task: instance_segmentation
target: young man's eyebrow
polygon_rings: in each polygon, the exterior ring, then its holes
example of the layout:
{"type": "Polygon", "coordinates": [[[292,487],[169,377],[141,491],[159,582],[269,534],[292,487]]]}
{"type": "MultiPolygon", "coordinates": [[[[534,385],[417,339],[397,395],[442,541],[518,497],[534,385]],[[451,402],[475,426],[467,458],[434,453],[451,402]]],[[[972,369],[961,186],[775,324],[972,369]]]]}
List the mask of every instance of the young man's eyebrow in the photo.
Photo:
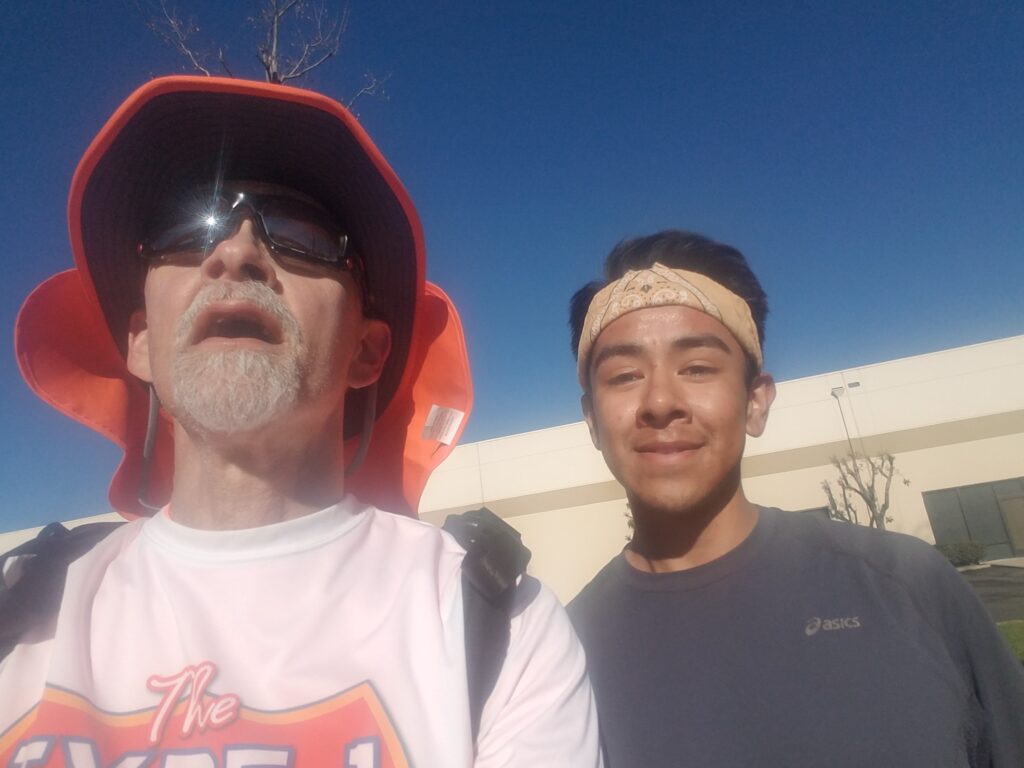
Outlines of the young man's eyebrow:
{"type": "Polygon", "coordinates": [[[637,356],[642,354],[642,347],[637,344],[624,343],[620,344],[611,345],[601,348],[593,358],[590,365],[592,369],[597,367],[603,362],[611,357],[622,356],[637,356]]]}
{"type": "MultiPolygon", "coordinates": [[[[732,355],[732,351],[725,341],[715,334],[706,333],[678,337],[672,341],[673,350],[682,351],[703,348],[711,348],[719,350],[732,355]]],[[[596,353],[590,364],[592,369],[596,368],[607,359],[618,356],[633,357],[642,355],[644,351],[641,344],[622,343],[603,347],[596,353]]]]}
{"type": "Polygon", "coordinates": [[[708,333],[678,337],[671,343],[674,349],[683,351],[705,347],[715,348],[732,355],[732,350],[724,340],[715,334],[708,333]]]}

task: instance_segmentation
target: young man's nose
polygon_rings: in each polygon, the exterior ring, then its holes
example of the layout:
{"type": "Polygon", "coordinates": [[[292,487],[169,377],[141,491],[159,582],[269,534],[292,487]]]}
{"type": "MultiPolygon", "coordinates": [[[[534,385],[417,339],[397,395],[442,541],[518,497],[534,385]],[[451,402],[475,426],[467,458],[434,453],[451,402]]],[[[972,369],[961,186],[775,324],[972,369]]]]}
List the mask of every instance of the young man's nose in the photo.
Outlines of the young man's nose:
{"type": "Polygon", "coordinates": [[[647,426],[665,426],[675,420],[686,417],[688,413],[683,390],[670,371],[656,371],[647,377],[638,414],[639,419],[647,426]]]}
{"type": "Polygon", "coordinates": [[[275,282],[276,276],[275,265],[258,227],[251,215],[244,215],[232,234],[214,245],[202,264],[203,273],[209,280],[224,279],[239,281],[251,280],[269,283],[275,282]]]}

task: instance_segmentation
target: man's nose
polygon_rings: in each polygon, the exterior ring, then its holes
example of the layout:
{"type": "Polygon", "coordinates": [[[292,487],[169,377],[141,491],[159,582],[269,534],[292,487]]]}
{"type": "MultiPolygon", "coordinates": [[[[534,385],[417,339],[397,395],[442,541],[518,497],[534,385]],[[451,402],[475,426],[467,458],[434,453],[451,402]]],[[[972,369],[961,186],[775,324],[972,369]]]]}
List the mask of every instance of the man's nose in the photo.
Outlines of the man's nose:
{"type": "Polygon", "coordinates": [[[212,280],[225,279],[237,281],[251,280],[272,284],[276,282],[276,274],[275,265],[266,245],[262,240],[260,230],[251,215],[245,215],[232,234],[214,245],[202,263],[202,270],[205,277],[212,280]]]}
{"type": "Polygon", "coordinates": [[[647,378],[638,414],[639,419],[645,426],[663,427],[674,421],[688,416],[685,393],[681,383],[671,370],[654,370],[647,378]]]}

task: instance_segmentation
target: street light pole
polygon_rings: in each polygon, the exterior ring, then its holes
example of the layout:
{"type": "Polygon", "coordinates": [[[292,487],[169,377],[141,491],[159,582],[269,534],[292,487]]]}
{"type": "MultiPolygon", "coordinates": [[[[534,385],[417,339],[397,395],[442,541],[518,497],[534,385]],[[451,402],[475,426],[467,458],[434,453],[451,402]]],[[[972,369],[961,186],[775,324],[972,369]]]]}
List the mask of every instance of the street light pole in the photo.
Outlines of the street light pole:
{"type": "Polygon", "coordinates": [[[832,388],[830,394],[835,400],[840,413],[851,457],[855,457],[855,453],[844,412],[840,402],[840,397],[845,391],[845,387],[840,386],[832,388]]]}

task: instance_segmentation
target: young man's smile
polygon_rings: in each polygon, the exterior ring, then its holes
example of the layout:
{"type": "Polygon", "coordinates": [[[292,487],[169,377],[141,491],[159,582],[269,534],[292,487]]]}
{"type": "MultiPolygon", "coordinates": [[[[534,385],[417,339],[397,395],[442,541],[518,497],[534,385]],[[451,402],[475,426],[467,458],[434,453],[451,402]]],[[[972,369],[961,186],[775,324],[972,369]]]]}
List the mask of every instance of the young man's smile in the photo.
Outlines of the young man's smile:
{"type": "Polygon", "coordinates": [[[634,448],[641,458],[651,462],[672,466],[683,461],[692,460],[700,448],[705,444],[701,441],[691,440],[672,440],[660,438],[641,443],[634,448]]]}

